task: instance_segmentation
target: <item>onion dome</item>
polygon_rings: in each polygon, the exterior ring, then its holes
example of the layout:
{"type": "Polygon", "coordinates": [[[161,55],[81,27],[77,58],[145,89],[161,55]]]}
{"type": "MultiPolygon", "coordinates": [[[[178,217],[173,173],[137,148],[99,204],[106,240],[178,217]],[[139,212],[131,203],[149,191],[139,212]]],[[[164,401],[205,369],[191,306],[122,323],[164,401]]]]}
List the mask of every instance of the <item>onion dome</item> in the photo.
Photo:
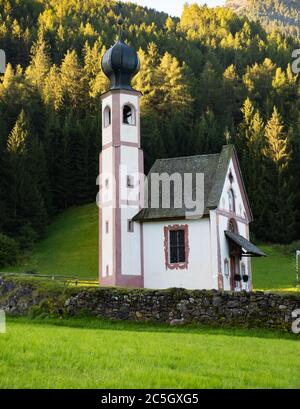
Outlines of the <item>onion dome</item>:
{"type": "MultiPolygon", "coordinates": [[[[125,90],[132,90],[131,83],[132,78],[139,72],[140,67],[140,63],[139,58],[137,53],[134,49],[130,47],[125,44],[122,38],[122,32],[120,26],[120,31],[119,38],[115,45],[108,50],[107,50],[102,59],[102,68],[104,73],[110,80],[110,90],[122,89],[125,90]]],[[[120,19],[118,23],[121,27],[123,21],[120,19]]]]}

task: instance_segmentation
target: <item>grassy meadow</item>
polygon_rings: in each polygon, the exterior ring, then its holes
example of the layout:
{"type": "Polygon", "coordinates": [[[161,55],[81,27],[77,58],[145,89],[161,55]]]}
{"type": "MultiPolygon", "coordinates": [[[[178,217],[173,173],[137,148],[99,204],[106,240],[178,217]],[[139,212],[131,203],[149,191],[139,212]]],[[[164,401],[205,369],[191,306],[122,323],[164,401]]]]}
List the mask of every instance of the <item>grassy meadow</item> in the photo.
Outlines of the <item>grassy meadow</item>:
{"type": "Polygon", "coordinates": [[[300,286],[296,287],[296,263],[295,256],[287,254],[282,248],[273,245],[262,245],[258,246],[268,255],[264,258],[253,258],[252,262],[254,289],[258,290],[278,292],[300,292],[300,286]]]}
{"type": "Polygon", "coordinates": [[[57,217],[49,227],[46,238],[40,241],[36,244],[32,253],[20,265],[3,269],[8,272],[22,272],[35,271],[41,274],[52,275],[70,276],[85,279],[97,279],[98,273],[98,208],[95,203],[69,209],[57,217]]]}
{"type": "MultiPolygon", "coordinates": [[[[88,319],[43,320],[20,318],[8,318],[7,334],[0,334],[0,388],[190,388],[300,388],[300,348],[299,337],[261,330],[213,329],[206,327],[172,328],[154,325],[112,322],[88,319]]],[[[31,255],[18,266],[4,270],[24,272],[33,270],[42,274],[78,277],[82,279],[97,279],[98,261],[98,210],[95,203],[68,210],[56,218],[49,228],[47,238],[37,243],[31,255]]],[[[278,291],[299,291],[295,285],[295,260],[276,246],[261,245],[262,250],[266,252],[267,258],[253,259],[254,289],[278,291]]],[[[49,281],[47,285],[64,285],[57,282],[49,281]]]]}
{"type": "Polygon", "coordinates": [[[185,388],[300,388],[300,344],[296,336],[282,335],[265,331],[212,329],[206,328],[172,328],[160,326],[124,323],[114,323],[97,320],[32,321],[25,319],[9,319],[6,334],[0,335],[0,388],[185,388]]]}

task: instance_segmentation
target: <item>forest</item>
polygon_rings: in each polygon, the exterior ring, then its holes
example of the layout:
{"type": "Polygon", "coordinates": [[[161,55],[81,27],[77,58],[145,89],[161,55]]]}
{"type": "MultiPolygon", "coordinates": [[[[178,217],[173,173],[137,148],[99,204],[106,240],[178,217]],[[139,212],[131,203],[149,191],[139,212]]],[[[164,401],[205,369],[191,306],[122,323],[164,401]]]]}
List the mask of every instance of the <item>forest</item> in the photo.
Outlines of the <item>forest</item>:
{"type": "Polygon", "coordinates": [[[269,31],[276,29],[286,34],[294,36],[300,37],[300,5],[299,0],[226,0],[226,6],[231,8],[241,15],[247,15],[250,19],[259,20],[265,28],[269,31]]]}
{"type": "MultiPolygon", "coordinates": [[[[142,92],[142,135],[146,171],[159,158],[219,152],[223,144],[234,143],[237,149],[255,220],[252,226],[252,236],[258,240],[287,243],[300,238],[300,150],[299,79],[291,70],[292,50],[300,48],[298,37],[286,35],[276,30],[266,31],[259,23],[242,16],[227,8],[211,8],[194,4],[185,6],[180,19],[126,2],[122,8],[126,41],[138,51],[141,62],[141,70],[134,80],[134,88],[142,92]]],[[[48,224],[54,215],[69,207],[94,201],[97,193],[98,157],[101,147],[101,106],[100,95],[107,90],[108,82],[101,69],[102,54],[116,41],[119,6],[115,0],[0,0],[0,48],[6,51],[8,65],[0,83],[0,234],[1,248],[13,248],[12,257],[17,248],[23,251],[29,249],[33,242],[46,234],[48,224]]]]}

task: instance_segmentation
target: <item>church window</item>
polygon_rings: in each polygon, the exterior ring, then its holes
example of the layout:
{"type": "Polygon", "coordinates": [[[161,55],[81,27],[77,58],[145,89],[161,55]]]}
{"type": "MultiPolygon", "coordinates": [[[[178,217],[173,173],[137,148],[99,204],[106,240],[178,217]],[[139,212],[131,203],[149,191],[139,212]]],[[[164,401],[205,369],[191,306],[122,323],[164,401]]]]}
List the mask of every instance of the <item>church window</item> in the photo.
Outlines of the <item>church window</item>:
{"type": "Polygon", "coordinates": [[[105,128],[109,126],[111,123],[111,110],[109,106],[106,106],[104,110],[104,126],[105,128]]]}
{"type": "Polygon", "coordinates": [[[107,220],[105,226],[106,226],[105,229],[107,235],[109,232],[109,223],[107,220]]]}
{"type": "Polygon", "coordinates": [[[134,222],[132,220],[128,220],[128,229],[127,227],[128,232],[132,232],[130,233],[134,232],[134,222]]]}
{"type": "Polygon", "coordinates": [[[170,231],[170,263],[172,264],[177,263],[181,263],[185,262],[185,243],[184,230],[176,230],[174,231],[170,231]]]}
{"type": "Polygon", "coordinates": [[[238,233],[238,228],[235,220],[233,219],[232,218],[229,222],[228,226],[228,230],[233,233],[238,233]]]}
{"type": "Polygon", "coordinates": [[[133,107],[134,106],[129,105],[125,105],[123,108],[123,123],[129,125],[135,125],[135,111],[133,107]]]}
{"type": "Polygon", "coordinates": [[[235,212],[235,198],[233,189],[230,189],[228,193],[229,203],[229,210],[233,212],[235,212]]]}
{"type": "Polygon", "coordinates": [[[225,277],[227,277],[228,279],[229,275],[229,262],[227,258],[224,260],[224,271],[225,277]]]}
{"type": "Polygon", "coordinates": [[[128,175],[127,178],[127,187],[129,188],[133,188],[134,186],[134,178],[132,176],[128,175]]]}
{"type": "Polygon", "coordinates": [[[166,269],[179,269],[183,270],[188,268],[190,248],[189,249],[188,225],[170,225],[164,227],[164,241],[165,263],[166,269]]]}

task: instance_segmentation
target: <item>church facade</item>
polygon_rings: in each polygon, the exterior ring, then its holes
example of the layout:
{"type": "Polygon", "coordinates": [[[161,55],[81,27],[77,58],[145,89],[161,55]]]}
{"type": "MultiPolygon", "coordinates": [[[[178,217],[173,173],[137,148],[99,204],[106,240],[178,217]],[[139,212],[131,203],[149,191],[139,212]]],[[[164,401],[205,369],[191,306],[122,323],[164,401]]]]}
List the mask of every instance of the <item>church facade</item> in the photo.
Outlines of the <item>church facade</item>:
{"type": "MultiPolygon", "coordinates": [[[[250,291],[252,287],[251,257],[261,257],[265,254],[249,241],[249,225],[253,219],[235,148],[231,145],[224,146],[219,154],[203,155],[157,160],[145,180],[143,154],[141,146],[140,107],[141,93],[131,88],[131,80],[139,69],[139,60],[136,52],[120,39],[103,57],[102,66],[104,72],[110,80],[110,89],[102,97],[103,128],[102,133],[102,151],[100,155],[99,230],[99,281],[101,286],[140,287],[159,289],[174,287],[193,289],[213,289],[237,291],[243,290],[250,291]],[[175,205],[174,194],[174,180],[185,181],[185,175],[202,175],[202,210],[191,217],[183,201],[181,206],[175,205]],[[170,181],[168,193],[172,190],[169,206],[162,206],[162,199],[164,186],[160,186],[156,193],[158,206],[153,207],[152,179],[158,175],[169,175],[170,181]]],[[[183,181],[179,196],[186,190],[183,181]]]]}

